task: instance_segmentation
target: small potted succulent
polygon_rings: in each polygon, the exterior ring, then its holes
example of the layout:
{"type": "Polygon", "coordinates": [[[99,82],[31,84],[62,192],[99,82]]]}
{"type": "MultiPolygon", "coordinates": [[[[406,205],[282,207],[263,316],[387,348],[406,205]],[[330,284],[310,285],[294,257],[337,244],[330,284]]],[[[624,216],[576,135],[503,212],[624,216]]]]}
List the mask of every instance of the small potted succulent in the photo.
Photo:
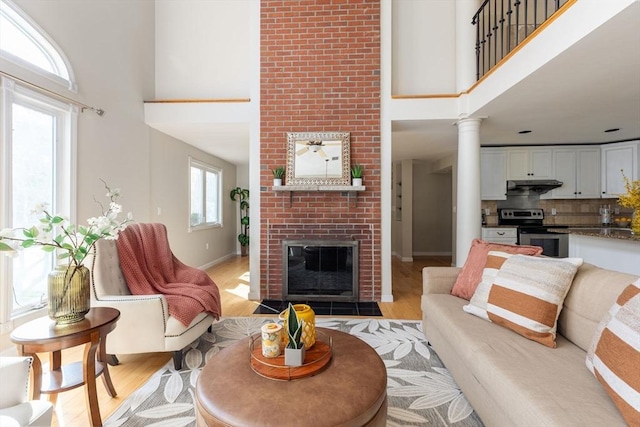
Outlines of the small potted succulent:
{"type": "Polygon", "coordinates": [[[302,340],[302,334],[304,323],[304,321],[299,319],[293,304],[289,303],[287,317],[286,328],[285,332],[288,338],[288,342],[285,349],[285,365],[290,366],[302,366],[304,362],[305,352],[304,342],[302,340]]]}
{"type": "Polygon", "coordinates": [[[364,169],[362,165],[358,164],[354,164],[351,168],[351,174],[353,179],[352,181],[352,185],[355,186],[362,186],[362,182],[363,172],[364,169]]]}
{"type": "Polygon", "coordinates": [[[280,166],[272,170],[274,178],[273,183],[274,186],[281,186],[282,184],[282,179],[284,178],[285,172],[285,168],[280,166]]]}

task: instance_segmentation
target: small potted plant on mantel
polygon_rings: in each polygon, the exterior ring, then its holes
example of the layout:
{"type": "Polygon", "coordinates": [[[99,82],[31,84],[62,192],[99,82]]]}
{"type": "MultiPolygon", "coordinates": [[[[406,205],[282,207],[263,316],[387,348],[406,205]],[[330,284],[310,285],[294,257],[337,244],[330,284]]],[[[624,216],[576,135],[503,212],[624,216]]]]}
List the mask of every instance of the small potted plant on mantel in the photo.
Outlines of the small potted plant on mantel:
{"type": "Polygon", "coordinates": [[[285,349],[285,365],[290,366],[302,366],[304,362],[305,352],[305,346],[302,340],[302,333],[304,325],[304,320],[300,320],[293,305],[289,302],[287,317],[286,333],[288,338],[288,342],[285,349]]]}
{"type": "Polygon", "coordinates": [[[353,186],[362,186],[362,182],[363,172],[364,169],[362,165],[358,164],[356,164],[351,167],[352,183],[353,186]]]}
{"type": "Polygon", "coordinates": [[[284,178],[285,172],[285,168],[280,166],[272,170],[274,178],[273,182],[273,186],[281,186],[282,184],[282,179],[284,178]]]}

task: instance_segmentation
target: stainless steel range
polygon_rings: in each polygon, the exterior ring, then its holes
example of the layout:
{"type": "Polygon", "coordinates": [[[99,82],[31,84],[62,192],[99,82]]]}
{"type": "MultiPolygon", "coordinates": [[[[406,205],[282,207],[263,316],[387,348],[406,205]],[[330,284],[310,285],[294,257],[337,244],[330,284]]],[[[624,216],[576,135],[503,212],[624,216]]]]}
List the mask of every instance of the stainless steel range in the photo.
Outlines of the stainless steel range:
{"type": "Polygon", "coordinates": [[[567,226],[552,226],[544,225],[544,209],[536,208],[519,209],[513,208],[498,209],[498,224],[516,226],[518,231],[518,244],[527,245],[539,246],[543,248],[543,254],[552,257],[561,257],[563,258],[568,256],[568,234],[557,232],[558,229],[567,228],[567,226]]]}

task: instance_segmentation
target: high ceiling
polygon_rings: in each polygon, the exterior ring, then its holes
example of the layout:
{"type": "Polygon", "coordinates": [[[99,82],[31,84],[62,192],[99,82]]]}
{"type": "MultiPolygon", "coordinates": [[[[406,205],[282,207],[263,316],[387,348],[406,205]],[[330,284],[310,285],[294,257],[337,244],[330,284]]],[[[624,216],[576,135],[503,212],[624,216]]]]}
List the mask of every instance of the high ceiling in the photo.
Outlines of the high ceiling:
{"type": "MultiPolygon", "coordinates": [[[[584,144],[640,139],[640,4],[636,3],[579,41],[570,48],[503,94],[474,113],[473,117],[483,117],[480,138],[482,146],[505,145],[584,144]],[[608,133],[604,130],[617,128],[621,130],[608,133]],[[531,130],[526,134],[518,134],[523,130],[531,130]]],[[[393,160],[410,159],[423,159],[432,160],[454,153],[457,146],[457,128],[449,121],[402,121],[393,123],[393,160]]]]}
{"type": "MultiPolygon", "coordinates": [[[[600,143],[640,139],[640,3],[636,2],[517,84],[473,113],[473,117],[483,117],[480,138],[482,146],[503,145],[540,145],[600,143]],[[531,130],[526,134],[518,134],[523,130],[531,130]],[[604,132],[610,129],[620,129],[615,132],[604,132]]],[[[457,146],[457,129],[451,120],[412,120],[392,122],[392,156],[394,161],[409,159],[436,160],[455,153],[457,146]]],[[[249,124],[185,126],[167,124],[159,130],[235,164],[247,164],[249,156],[249,124]],[[211,145],[212,140],[225,142],[211,145]]]]}

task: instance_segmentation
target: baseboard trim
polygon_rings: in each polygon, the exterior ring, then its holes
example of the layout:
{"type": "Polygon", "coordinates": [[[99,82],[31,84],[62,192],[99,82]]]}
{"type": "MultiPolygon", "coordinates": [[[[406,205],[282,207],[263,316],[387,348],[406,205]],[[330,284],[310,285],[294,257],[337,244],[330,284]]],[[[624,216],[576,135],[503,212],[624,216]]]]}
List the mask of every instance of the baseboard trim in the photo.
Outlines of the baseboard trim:
{"type": "Polygon", "coordinates": [[[233,257],[235,257],[240,254],[233,253],[231,253],[205,264],[199,267],[198,268],[202,270],[205,270],[225,261],[233,257]]]}
{"type": "Polygon", "coordinates": [[[434,252],[428,251],[430,252],[413,252],[412,256],[452,256],[452,252],[434,252]]]}

